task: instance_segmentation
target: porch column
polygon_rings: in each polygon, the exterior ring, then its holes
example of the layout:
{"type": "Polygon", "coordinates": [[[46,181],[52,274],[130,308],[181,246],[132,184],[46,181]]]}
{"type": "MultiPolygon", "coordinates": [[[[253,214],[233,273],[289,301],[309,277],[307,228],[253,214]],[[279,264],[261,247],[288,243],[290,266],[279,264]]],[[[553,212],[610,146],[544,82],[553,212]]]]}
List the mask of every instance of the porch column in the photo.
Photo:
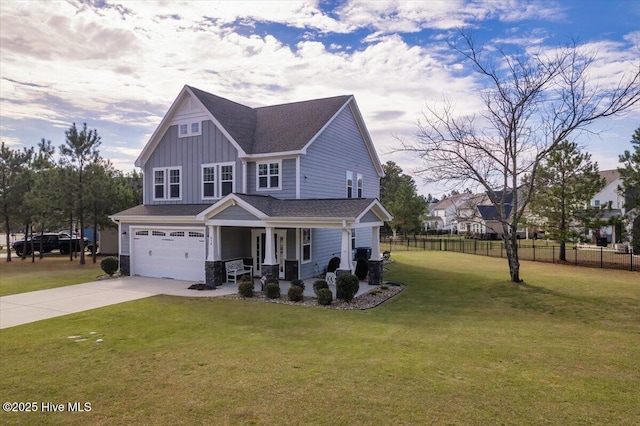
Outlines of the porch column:
{"type": "Polygon", "coordinates": [[[274,227],[265,227],[265,247],[264,260],[262,266],[263,275],[269,280],[279,281],[279,265],[277,264],[274,249],[274,227]]]}
{"type": "Polygon", "coordinates": [[[372,229],[372,252],[371,257],[368,263],[368,269],[369,285],[379,285],[383,284],[383,260],[381,259],[380,246],[380,227],[375,225],[372,229]]]}
{"type": "Polygon", "coordinates": [[[220,226],[216,226],[208,225],[208,240],[207,261],[217,261],[221,260],[221,245],[220,226]]]}
{"type": "Polygon", "coordinates": [[[351,250],[350,251],[351,233],[351,229],[346,227],[346,223],[343,223],[341,244],[341,248],[340,265],[338,269],[338,274],[343,273],[352,273],[351,250]]]}
{"type": "Polygon", "coordinates": [[[379,226],[376,226],[372,227],[372,252],[370,260],[381,260],[380,245],[380,228],[379,226]]]}
{"type": "Polygon", "coordinates": [[[223,284],[226,280],[224,266],[221,260],[221,227],[219,226],[207,225],[207,255],[205,263],[205,281],[207,286],[215,288],[216,287],[223,284]]]}

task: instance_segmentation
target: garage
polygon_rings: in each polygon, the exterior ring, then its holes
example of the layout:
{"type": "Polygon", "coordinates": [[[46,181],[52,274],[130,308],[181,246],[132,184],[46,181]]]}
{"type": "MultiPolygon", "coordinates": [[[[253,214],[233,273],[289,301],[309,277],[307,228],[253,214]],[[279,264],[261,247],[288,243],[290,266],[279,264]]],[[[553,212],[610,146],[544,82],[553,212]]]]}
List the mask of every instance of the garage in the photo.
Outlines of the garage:
{"type": "Polygon", "coordinates": [[[138,228],[132,230],[131,252],[132,256],[131,274],[148,277],[167,278],[182,280],[204,282],[205,278],[205,237],[203,231],[191,229],[138,228]]]}

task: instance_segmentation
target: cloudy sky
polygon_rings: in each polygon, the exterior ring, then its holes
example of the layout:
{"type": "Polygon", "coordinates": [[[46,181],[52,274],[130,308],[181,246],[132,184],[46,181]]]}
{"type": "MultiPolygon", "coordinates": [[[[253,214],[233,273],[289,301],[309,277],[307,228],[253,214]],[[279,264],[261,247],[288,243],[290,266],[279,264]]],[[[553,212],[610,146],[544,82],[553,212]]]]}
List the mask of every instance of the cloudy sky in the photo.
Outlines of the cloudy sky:
{"type": "MultiPolygon", "coordinates": [[[[594,75],[614,76],[640,58],[640,2],[629,0],[593,1],[446,0],[412,1],[382,0],[314,1],[130,1],[108,0],[71,1],[1,0],[0,11],[0,138],[13,147],[34,146],[44,137],[58,146],[64,141],[64,132],[74,122],[97,129],[103,142],[100,152],[122,170],[133,170],[133,162],[185,83],[251,107],[345,94],[354,94],[383,162],[394,160],[408,173],[419,164],[407,156],[389,153],[398,146],[397,137],[411,138],[425,106],[451,101],[461,114],[473,112],[481,105],[476,97],[480,83],[465,64],[448,49],[445,41],[458,28],[470,29],[490,50],[497,47],[535,49],[556,47],[574,39],[599,55],[594,75]]],[[[617,155],[630,148],[629,139],[640,123],[640,105],[624,116],[599,122],[579,138],[603,170],[617,167],[617,155]]],[[[440,194],[450,188],[425,184],[416,178],[422,193],[440,194]]]]}

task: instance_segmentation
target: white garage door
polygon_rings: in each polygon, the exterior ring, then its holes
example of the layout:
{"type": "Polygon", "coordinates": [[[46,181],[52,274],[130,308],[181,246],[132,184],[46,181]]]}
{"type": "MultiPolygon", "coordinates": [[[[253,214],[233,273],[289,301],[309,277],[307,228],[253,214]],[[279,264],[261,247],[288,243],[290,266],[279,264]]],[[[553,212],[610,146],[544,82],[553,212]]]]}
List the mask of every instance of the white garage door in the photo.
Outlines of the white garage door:
{"type": "Polygon", "coordinates": [[[205,240],[203,232],[191,230],[169,229],[140,229],[133,230],[132,263],[132,275],[205,282],[205,240]]]}

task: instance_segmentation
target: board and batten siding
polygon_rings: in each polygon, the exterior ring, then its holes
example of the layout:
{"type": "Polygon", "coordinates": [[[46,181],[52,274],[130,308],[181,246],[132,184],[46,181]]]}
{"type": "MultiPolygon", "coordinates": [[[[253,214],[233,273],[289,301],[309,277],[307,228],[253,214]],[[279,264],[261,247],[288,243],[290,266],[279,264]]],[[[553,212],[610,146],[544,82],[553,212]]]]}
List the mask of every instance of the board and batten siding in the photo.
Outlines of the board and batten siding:
{"type": "Polygon", "coordinates": [[[307,154],[301,156],[301,198],[346,198],[346,171],[363,174],[363,198],[379,198],[379,177],[370,156],[350,108],[346,107],[307,149],[307,154]]]}
{"type": "Polygon", "coordinates": [[[170,126],[144,166],[144,204],[198,204],[207,202],[201,197],[202,175],[201,165],[211,163],[235,162],[235,187],[237,192],[242,191],[242,163],[238,158],[237,150],[210,120],[201,122],[202,128],[202,135],[178,138],[178,129],[176,125],[170,126]],[[181,167],[182,196],[180,201],[164,200],[154,201],[153,174],[153,169],[160,167],[181,167]]]}
{"type": "MultiPolygon", "coordinates": [[[[257,162],[247,162],[247,193],[253,195],[270,195],[276,198],[283,199],[296,199],[296,159],[283,159],[282,162],[280,177],[280,190],[257,190],[257,162]]],[[[268,160],[264,162],[269,162],[268,160]]]]}

